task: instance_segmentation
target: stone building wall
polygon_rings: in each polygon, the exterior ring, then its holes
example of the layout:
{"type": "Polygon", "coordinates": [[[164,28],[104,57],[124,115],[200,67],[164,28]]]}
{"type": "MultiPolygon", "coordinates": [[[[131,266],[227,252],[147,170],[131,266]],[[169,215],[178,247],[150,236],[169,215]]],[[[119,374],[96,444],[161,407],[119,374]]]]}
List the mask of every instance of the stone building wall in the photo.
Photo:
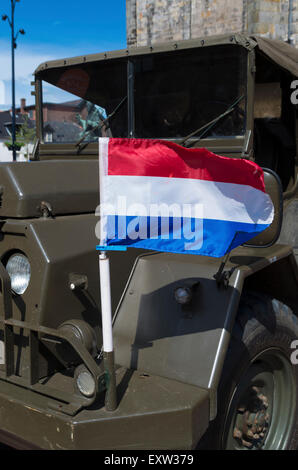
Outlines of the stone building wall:
{"type": "Polygon", "coordinates": [[[298,0],[127,0],[127,46],[137,46],[148,45],[158,42],[187,39],[209,35],[233,32],[247,32],[251,34],[257,34],[290,42],[298,48],[298,0]]]}

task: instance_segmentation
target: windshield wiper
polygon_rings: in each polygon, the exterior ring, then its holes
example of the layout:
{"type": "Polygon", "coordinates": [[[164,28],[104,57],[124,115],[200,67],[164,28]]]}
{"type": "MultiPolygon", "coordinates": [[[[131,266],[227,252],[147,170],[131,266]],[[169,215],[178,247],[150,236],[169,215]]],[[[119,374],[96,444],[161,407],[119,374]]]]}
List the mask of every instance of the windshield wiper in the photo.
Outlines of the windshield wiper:
{"type": "Polygon", "coordinates": [[[191,144],[197,143],[211,128],[213,128],[216,123],[221,119],[227,115],[234,111],[235,107],[244,97],[244,95],[239,96],[236,101],[230,105],[226,111],[207,123],[201,127],[197,129],[177,143],[181,144],[179,145],[184,145],[189,139],[197,134],[202,131],[204,131],[198,138],[191,142],[191,144]]]}
{"type": "Polygon", "coordinates": [[[106,118],[101,120],[101,122],[97,125],[92,127],[84,132],[82,137],[77,141],[75,145],[78,146],[83,142],[87,135],[88,135],[98,129],[100,129],[105,126],[109,127],[109,123],[110,121],[120,109],[127,99],[127,94],[116,107],[106,118]]]}

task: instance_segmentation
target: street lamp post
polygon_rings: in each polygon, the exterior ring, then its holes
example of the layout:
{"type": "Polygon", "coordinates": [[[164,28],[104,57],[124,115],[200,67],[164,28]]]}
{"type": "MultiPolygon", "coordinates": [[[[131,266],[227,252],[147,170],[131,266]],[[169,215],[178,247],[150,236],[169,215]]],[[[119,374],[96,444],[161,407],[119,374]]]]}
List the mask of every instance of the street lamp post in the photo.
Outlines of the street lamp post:
{"type": "Polygon", "coordinates": [[[11,15],[10,19],[7,15],[2,15],[2,20],[5,21],[7,20],[11,28],[11,47],[12,69],[12,141],[13,161],[16,161],[16,121],[15,98],[15,50],[17,46],[16,40],[19,34],[25,35],[25,31],[22,29],[19,30],[15,36],[14,23],[15,9],[16,3],[21,0],[11,0],[11,15]]]}

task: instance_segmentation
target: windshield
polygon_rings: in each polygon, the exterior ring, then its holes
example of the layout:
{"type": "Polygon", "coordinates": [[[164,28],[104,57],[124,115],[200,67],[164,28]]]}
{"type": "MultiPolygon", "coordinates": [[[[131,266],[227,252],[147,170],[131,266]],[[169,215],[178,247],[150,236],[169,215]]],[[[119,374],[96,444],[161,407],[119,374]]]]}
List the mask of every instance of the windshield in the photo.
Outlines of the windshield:
{"type": "MultiPolygon", "coordinates": [[[[241,47],[221,45],[220,46],[186,50],[173,53],[153,55],[139,59],[136,64],[135,85],[135,108],[136,116],[135,120],[136,136],[141,137],[184,137],[203,126],[225,112],[241,96],[246,94],[246,51],[241,47]]],[[[211,136],[222,136],[243,135],[245,127],[245,100],[242,100],[231,113],[218,122],[204,137],[211,136]]]]}
{"type": "Polygon", "coordinates": [[[84,67],[73,67],[65,70],[55,69],[47,71],[46,76],[47,80],[42,82],[43,138],[45,143],[76,143],[80,140],[87,143],[96,141],[101,136],[108,136],[127,137],[127,104],[123,98],[127,95],[126,62],[106,63],[103,71],[97,69],[96,64],[88,64],[84,67]],[[104,123],[107,117],[117,109],[112,118],[104,123]]]}
{"type": "MultiPolygon", "coordinates": [[[[43,138],[45,142],[82,144],[97,141],[99,136],[182,139],[197,130],[204,129],[202,138],[240,136],[244,134],[246,122],[246,80],[247,52],[243,47],[232,45],[220,45],[137,56],[130,58],[130,69],[126,57],[115,60],[92,62],[76,66],[47,70],[41,74],[43,80],[43,119],[44,123],[43,138]],[[128,71],[133,80],[128,83],[128,71]],[[211,122],[212,126],[203,126],[211,122]]],[[[199,132],[194,138],[201,137],[199,132]]]]}

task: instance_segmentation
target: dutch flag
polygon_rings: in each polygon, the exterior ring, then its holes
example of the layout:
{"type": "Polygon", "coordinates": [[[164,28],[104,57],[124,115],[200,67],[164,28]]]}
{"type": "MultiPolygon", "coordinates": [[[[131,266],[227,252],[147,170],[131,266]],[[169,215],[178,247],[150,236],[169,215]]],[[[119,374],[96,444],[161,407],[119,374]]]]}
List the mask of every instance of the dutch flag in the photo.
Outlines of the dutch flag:
{"type": "Polygon", "coordinates": [[[263,171],[258,165],[248,160],[224,157],[216,155],[204,148],[188,149],[174,143],[160,140],[116,138],[99,138],[100,182],[101,245],[109,247],[133,247],[157,251],[193,254],[220,257],[265,230],[273,222],[274,210],[270,196],[265,192],[263,171]]]}

